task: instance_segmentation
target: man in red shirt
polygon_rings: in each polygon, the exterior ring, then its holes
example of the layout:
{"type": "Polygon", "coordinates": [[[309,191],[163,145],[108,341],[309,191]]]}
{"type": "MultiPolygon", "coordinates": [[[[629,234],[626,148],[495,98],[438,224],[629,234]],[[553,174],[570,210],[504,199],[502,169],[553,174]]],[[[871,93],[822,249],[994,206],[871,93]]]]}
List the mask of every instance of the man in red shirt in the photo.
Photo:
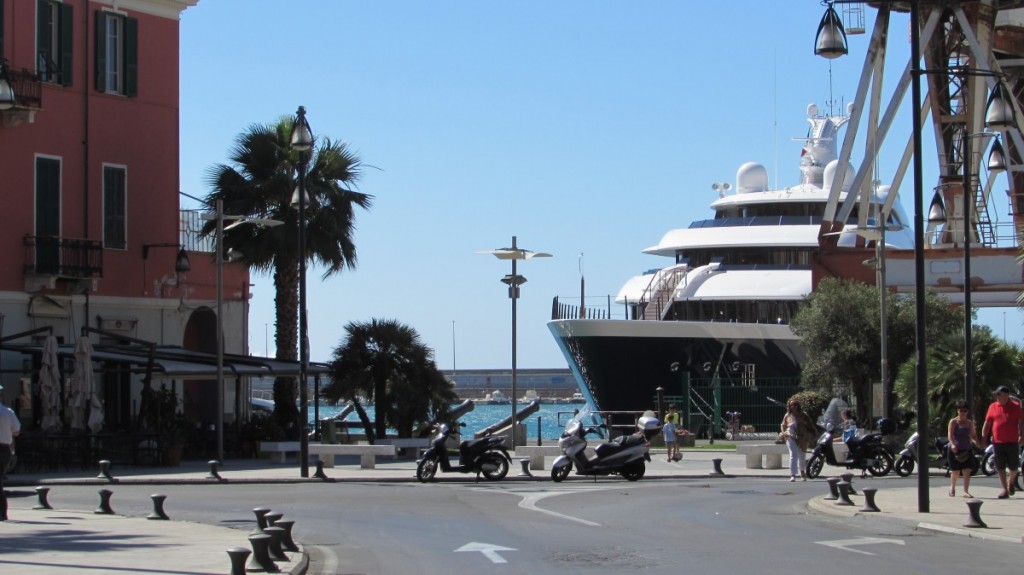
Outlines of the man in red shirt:
{"type": "Polygon", "coordinates": [[[982,441],[987,441],[990,434],[994,450],[994,458],[997,471],[1003,490],[998,496],[999,499],[1005,499],[1014,493],[1016,480],[1020,469],[1019,445],[1024,437],[1021,402],[1010,397],[1010,390],[1005,386],[999,386],[995,391],[995,400],[989,407],[986,415],[982,432],[982,441]],[[1009,481],[1006,472],[1007,466],[1010,470],[1009,481]]]}

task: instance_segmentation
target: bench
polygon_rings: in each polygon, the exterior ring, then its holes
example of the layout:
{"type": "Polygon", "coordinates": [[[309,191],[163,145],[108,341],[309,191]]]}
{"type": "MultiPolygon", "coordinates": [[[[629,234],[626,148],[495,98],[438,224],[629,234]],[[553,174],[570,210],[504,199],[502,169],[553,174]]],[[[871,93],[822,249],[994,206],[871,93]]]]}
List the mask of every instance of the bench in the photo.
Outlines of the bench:
{"type": "Polygon", "coordinates": [[[323,463],[324,467],[334,467],[335,456],[342,455],[360,455],[360,468],[369,469],[375,468],[376,455],[394,458],[398,455],[396,445],[380,445],[324,444],[310,443],[308,450],[310,456],[317,456],[323,463]]]}
{"type": "Polygon", "coordinates": [[[287,453],[300,453],[300,442],[296,441],[264,441],[259,443],[259,451],[262,453],[268,453],[271,463],[285,464],[287,453]]]}
{"type": "Polygon", "coordinates": [[[788,447],[784,444],[745,444],[736,446],[736,453],[746,455],[745,467],[748,469],[780,469],[782,466],[782,455],[789,455],[788,447]],[[763,457],[764,463],[762,468],[762,459],[763,457]]]}
{"type": "Polygon", "coordinates": [[[529,469],[534,470],[541,470],[545,469],[545,465],[544,458],[547,456],[556,457],[563,454],[561,447],[556,446],[517,446],[515,449],[515,457],[525,457],[530,459],[529,469]]]}
{"type": "Polygon", "coordinates": [[[395,438],[378,440],[378,443],[384,445],[392,445],[399,450],[408,450],[411,455],[418,457],[421,450],[424,450],[430,447],[431,438],[427,437],[421,438],[395,438]]]}

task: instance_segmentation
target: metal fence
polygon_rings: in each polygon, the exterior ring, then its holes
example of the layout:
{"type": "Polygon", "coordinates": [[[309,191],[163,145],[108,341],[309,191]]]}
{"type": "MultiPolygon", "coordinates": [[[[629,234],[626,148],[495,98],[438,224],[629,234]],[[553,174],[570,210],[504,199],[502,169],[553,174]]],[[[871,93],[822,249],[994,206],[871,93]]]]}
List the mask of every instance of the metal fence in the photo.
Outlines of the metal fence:
{"type": "Polygon", "coordinates": [[[778,432],[781,421],[785,414],[787,398],[802,390],[797,381],[791,378],[759,379],[753,384],[738,384],[707,379],[692,379],[689,384],[689,403],[684,395],[663,395],[664,406],[675,404],[682,418],[682,425],[699,438],[718,437],[741,437],[753,434],[773,434],[778,432]]]}

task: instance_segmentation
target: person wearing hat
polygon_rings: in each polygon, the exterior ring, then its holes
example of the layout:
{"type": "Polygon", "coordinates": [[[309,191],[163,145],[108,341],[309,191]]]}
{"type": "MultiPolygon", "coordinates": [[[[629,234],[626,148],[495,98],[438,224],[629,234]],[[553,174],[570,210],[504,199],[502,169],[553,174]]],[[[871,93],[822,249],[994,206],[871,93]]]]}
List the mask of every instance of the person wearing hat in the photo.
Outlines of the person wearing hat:
{"type": "Polygon", "coordinates": [[[20,423],[15,413],[3,404],[3,386],[0,384],[0,521],[7,521],[7,502],[3,484],[4,475],[14,452],[14,437],[20,433],[20,423]]]}
{"type": "Polygon", "coordinates": [[[1010,389],[1005,386],[998,386],[994,392],[995,399],[989,407],[985,419],[982,432],[983,441],[990,437],[994,450],[994,461],[1002,489],[998,499],[1005,499],[1014,494],[1016,480],[1020,467],[1019,446],[1024,437],[1021,402],[1010,397],[1010,389]],[[1007,478],[1006,468],[1010,469],[1009,478],[1007,478]]]}

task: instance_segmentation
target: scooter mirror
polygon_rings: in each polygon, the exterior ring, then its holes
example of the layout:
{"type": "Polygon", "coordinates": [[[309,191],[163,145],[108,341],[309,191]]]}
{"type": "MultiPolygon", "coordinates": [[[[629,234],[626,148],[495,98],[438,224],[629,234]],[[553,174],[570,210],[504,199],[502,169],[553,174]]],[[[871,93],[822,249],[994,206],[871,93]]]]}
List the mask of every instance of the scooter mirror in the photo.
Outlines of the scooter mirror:
{"type": "Polygon", "coordinates": [[[459,422],[459,427],[465,427],[466,425],[466,423],[464,422],[459,422]]]}
{"type": "Polygon", "coordinates": [[[834,428],[834,426],[832,422],[828,422],[826,425],[826,429],[828,432],[832,432],[834,428]]]}

